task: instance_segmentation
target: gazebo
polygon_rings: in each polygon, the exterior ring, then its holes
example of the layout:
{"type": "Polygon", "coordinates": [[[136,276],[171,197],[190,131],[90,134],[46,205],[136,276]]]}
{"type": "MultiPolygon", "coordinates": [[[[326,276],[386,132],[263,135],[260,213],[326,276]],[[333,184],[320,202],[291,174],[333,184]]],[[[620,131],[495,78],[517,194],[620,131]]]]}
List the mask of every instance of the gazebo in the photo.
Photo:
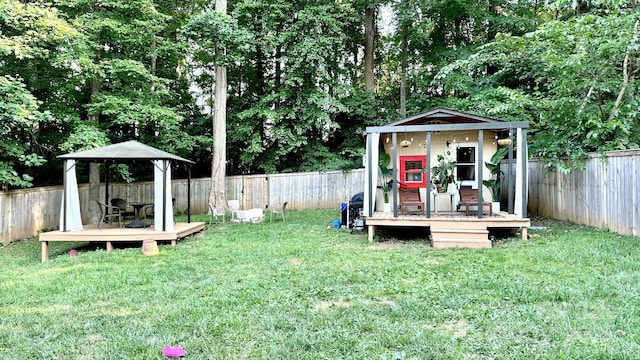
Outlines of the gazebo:
{"type": "Polygon", "coordinates": [[[105,241],[107,245],[107,251],[112,250],[112,241],[169,240],[174,246],[177,239],[204,229],[204,223],[191,223],[190,204],[190,167],[194,162],[133,140],[89,150],[62,155],[57,157],[64,160],[63,181],[63,194],[61,206],[60,227],[58,231],[47,232],[40,235],[40,240],[42,244],[42,261],[46,261],[48,256],[48,241],[105,241]],[[82,224],[78,187],[75,167],[77,161],[83,161],[104,163],[106,176],[105,185],[105,203],[109,198],[109,165],[116,163],[124,163],[138,161],[148,161],[153,165],[154,177],[154,227],[137,229],[98,229],[92,224],[86,225],[82,224]],[[188,164],[189,174],[187,193],[187,224],[174,224],[173,216],[171,182],[171,166],[173,162],[188,164]]]}

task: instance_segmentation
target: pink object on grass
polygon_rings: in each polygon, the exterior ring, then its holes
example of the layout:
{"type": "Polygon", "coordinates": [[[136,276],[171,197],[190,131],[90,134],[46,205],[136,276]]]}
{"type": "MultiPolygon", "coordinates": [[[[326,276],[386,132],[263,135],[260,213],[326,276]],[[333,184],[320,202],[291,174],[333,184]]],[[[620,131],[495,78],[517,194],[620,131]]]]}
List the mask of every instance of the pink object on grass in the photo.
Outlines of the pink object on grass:
{"type": "Polygon", "coordinates": [[[77,250],[71,250],[68,252],[69,256],[73,257],[77,256],[77,250]]]}
{"type": "Polygon", "coordinates": [[[173,346],[168,346],[163,348],[162,351],[163,354],[168,357],[181,357],[185,355],[186,355],[186,351],[179,345],[175,345],[173,346]]]}

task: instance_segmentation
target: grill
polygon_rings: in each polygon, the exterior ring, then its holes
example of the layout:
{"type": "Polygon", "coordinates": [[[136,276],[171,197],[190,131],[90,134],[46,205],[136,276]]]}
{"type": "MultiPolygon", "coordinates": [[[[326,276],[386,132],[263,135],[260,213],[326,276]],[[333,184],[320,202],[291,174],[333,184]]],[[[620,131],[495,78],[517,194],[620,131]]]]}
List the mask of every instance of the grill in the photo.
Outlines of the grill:
{"type": "Polygon", "coordinates": [[[346,226],[351,229],[351,233],[364,231],[364,221],[361,217],[362,210],[364,202],[364,192],[360,192],[352,196],[348,204],[343,203],[341,207],[341,225],[346,226]]]}

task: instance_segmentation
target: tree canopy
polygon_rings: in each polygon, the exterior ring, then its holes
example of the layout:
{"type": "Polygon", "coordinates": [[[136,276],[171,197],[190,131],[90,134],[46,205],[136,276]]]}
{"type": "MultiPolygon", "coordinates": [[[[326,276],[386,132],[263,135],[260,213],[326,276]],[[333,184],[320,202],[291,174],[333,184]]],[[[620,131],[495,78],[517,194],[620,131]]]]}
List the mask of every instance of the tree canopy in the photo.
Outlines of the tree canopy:
{"type": "MultiPolygon", "coordinates": [[[[0,184],[17,188],[61,182],[50,173],[62,168],[55,155],[111,143],[135,139],[199,162],[193,176],[211,175],[215,66],[225,66],[228,79],[226,121],[226,174],[234,174],[343,169],[360,167],[365,146],[361,134],[366,126],[380,124],[435,107],[447,107],[531,124],[530,155],[542,158],[548,167],[569,171],[590,151],[636,148],[640,145],[638,83],[640,36],[640,15],[633,0],[577,1],[550,1],[460,0],[440,2],[421,0],[229,0],[226,15],[215,10],[215,1],[111,0],[57,0],[52,2],[0,0],[0,184]]],[[[127,179],[144,179],[149,175],[132,167],[119,172],[127,179]]]]}

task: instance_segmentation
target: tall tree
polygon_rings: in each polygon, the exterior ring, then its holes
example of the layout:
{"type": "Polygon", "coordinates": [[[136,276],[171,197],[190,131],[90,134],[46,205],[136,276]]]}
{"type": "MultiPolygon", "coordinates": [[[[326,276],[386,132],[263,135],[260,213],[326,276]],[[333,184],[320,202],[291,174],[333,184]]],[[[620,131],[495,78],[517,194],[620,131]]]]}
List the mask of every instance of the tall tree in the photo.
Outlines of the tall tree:
{"type": "Polygon", "coordinates": [[[376,6],[368,3],[364,11],[365,15],[365,33],[364,56],[365,89],[365,91],[373,93],[374,91],[374,56],[375,48],[376,26],[376,6]]]}
{"type": "MultiPolygon", "coordinates": [[[[226,141],[227,87],[227,69],[223,64],[219,63],[215,65],[215,95],[213,107],[214,114],[213,119],[213,139],[212,162],[211,187],[209,197],[209,203],[216,208],[224,208],[226,205],[226,190],[225,186],[226,168],[226,141]]],[[[216,0],[215,10],[223,15],[227,14],[227,0],[216,0]]],[[[224,48],[220,46],[215,46],[216,56],[224,56],[224,48]]]]}

